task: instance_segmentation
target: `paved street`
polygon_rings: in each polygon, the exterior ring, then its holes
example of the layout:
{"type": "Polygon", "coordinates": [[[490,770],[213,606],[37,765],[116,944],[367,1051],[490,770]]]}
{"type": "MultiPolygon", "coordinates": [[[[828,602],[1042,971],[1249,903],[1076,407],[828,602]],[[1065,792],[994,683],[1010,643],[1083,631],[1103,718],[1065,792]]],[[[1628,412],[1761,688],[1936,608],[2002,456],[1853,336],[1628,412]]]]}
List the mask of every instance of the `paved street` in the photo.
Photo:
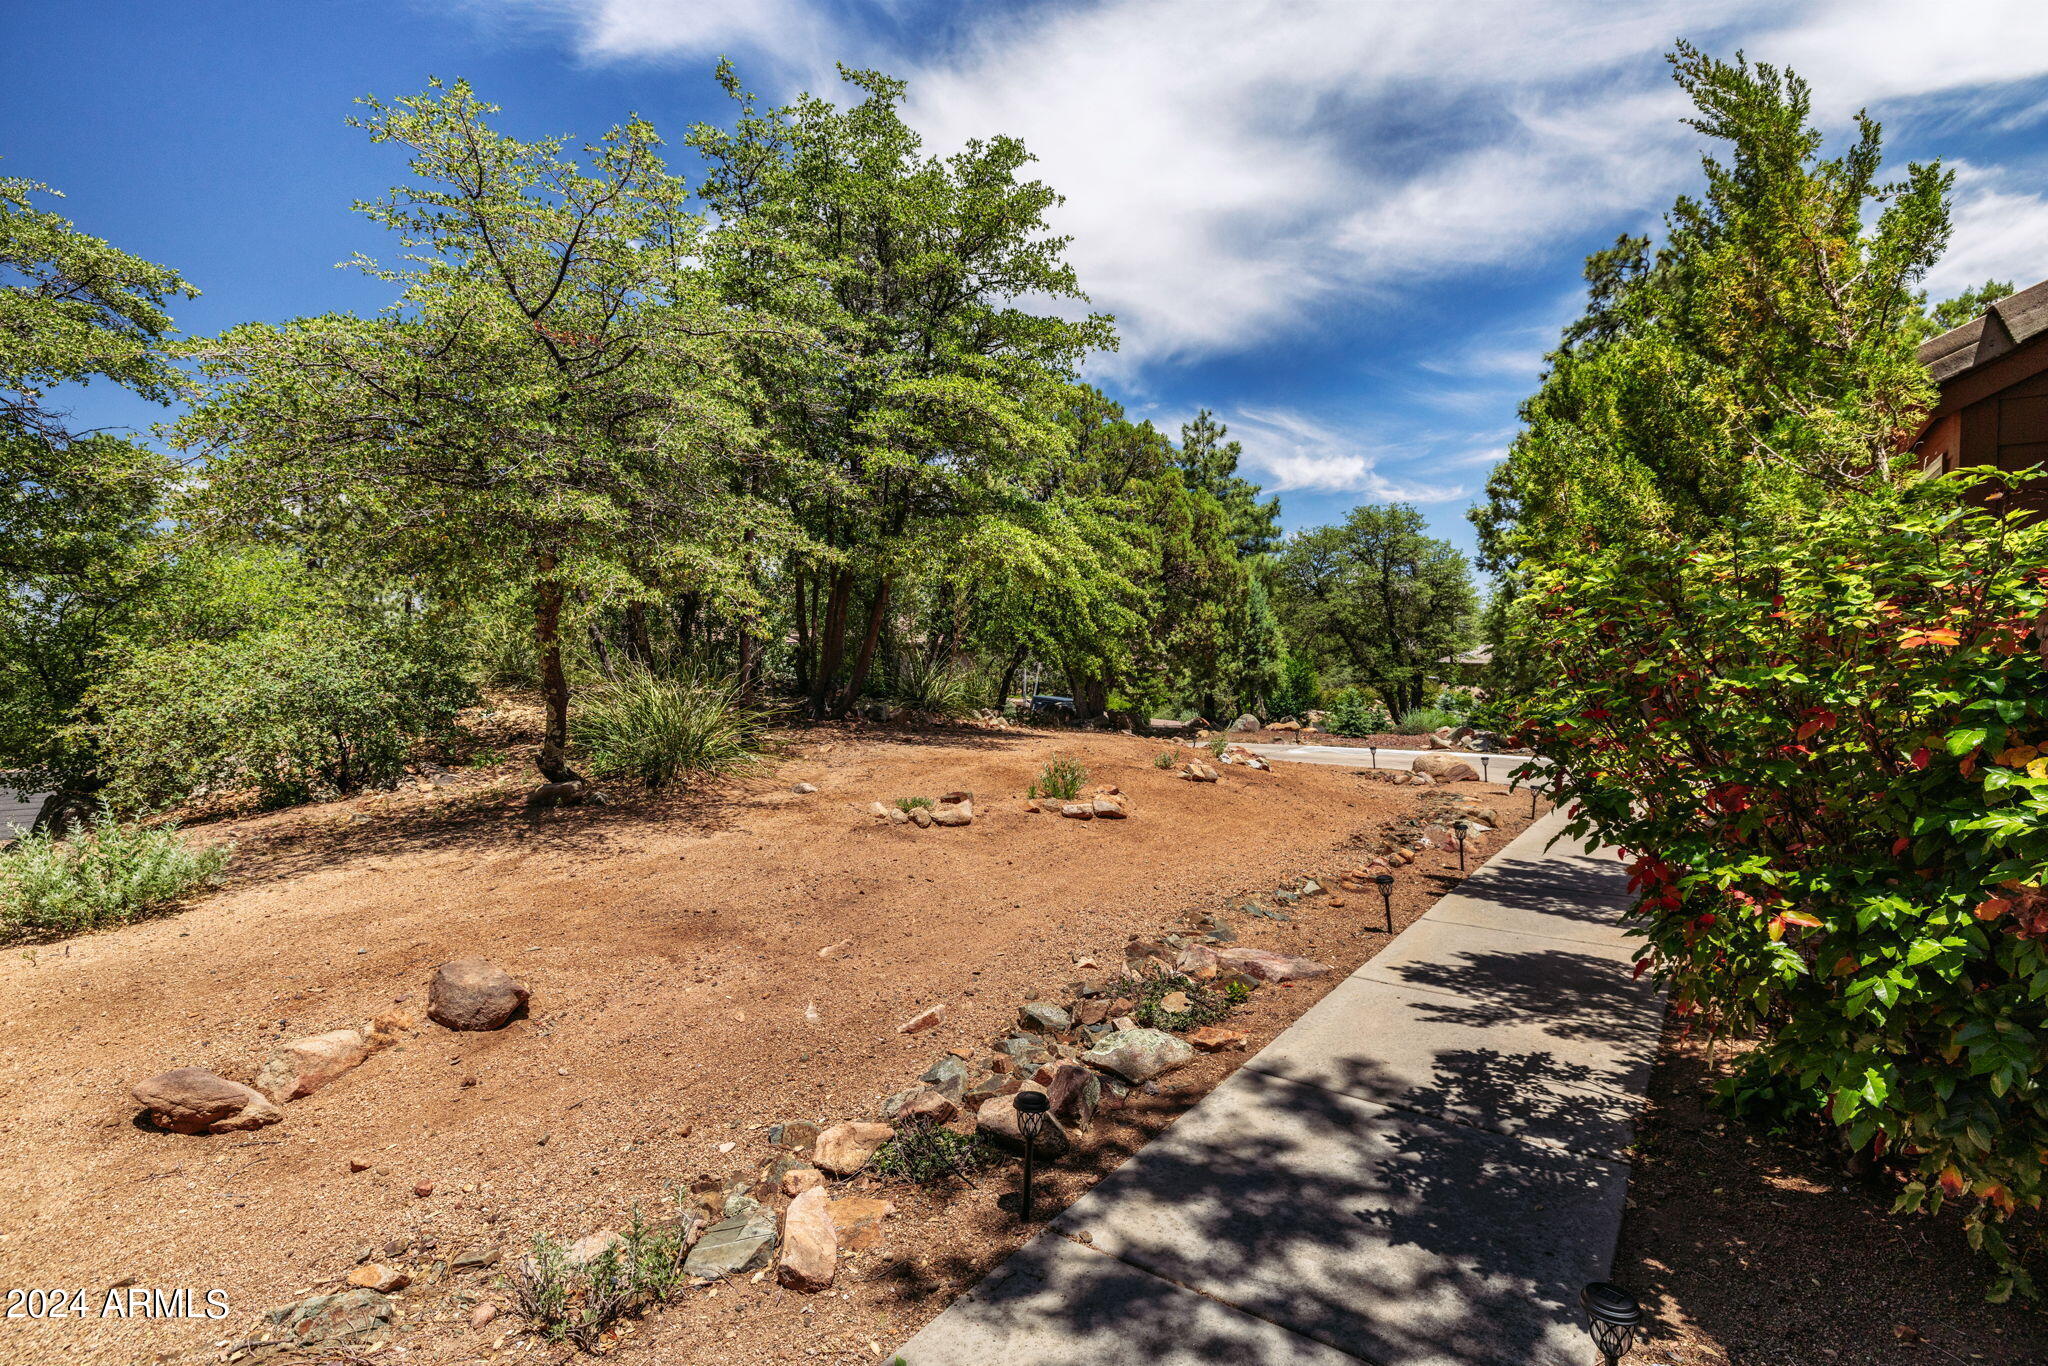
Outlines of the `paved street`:
{"type": "Polygon", "coordinates": [[[1508,781],[1520,766],[1532,763],[1543,766],[1547,761],[1527,755],[1483,754],[1458,751],[1402,750],[1382,748],[1375,751],[1365,747],[1322,745],[1246,744],[1244,748],[1271,761],[1297,762],[1362,769],[1378,768],[1410,768],[1416,758],[1430,753],[1455,755],[1469,760],[1486,781],[1508,781]]]}

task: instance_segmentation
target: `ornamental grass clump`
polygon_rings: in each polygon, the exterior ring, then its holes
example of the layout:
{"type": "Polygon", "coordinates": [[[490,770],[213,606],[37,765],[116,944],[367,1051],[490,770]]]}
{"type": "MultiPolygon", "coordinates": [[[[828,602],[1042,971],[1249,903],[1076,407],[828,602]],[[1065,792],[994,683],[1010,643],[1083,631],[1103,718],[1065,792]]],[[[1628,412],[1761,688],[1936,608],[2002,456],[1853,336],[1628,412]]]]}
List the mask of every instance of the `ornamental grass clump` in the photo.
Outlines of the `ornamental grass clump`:
{"type": "Polygon", "coordinates": [[[644,668],[633,668],[589,690],[571,717],[570,736],[594,777],[637,781],[653,789],[727,771],[751,761],[766,717],[743,698],[736,682],[695,673],[663,678],[644,668]]]}
{"type": "Polygon", "coordinates": [[[1087,771],[1078,761],[1065,758],[1055,758],[1044,765],[1037,779],[1030,787],[1028,797],[1035,799],[1040,798],[1070,802],[1077,799],[1087,778],[1087,771]]]}

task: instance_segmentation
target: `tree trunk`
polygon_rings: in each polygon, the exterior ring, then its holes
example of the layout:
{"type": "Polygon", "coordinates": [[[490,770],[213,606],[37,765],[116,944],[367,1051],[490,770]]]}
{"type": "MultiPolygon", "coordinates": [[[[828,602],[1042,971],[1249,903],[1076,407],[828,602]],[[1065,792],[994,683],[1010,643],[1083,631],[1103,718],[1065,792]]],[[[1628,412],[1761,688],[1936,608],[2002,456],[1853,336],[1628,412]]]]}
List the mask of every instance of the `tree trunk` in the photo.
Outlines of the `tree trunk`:
{"type": "Polygon", "coordinates": [[[891,580],[885,576],[876,589],[859,653],[837,714],[843,716],[857,703],[870,670],[891,590],[891,580]]]}
{"type": "MultiPolygon", "coordinates": [[[[569,690],[563,663],[560,636],[560,620],[564,597],[560,583],[544,577],[537,587],[535,609],[535,643],[547,715],[543,752],[553,749],[557,754],[566,751],[569,690]]],[[[544,556],[541,563],[543,575],[552,572],[556,563],[553,556],[544,556]]]]}
{"type": "Polygon", "coordinates": [[[629,657],[641,665],[650,665],[652,661],[651,642],[644,603],[634,602],[628,604],[624,610],[627,633],[627,645],[629,657]]]}
{"type": "Polygon", "coordinates": [[[1001,676],[996,696],[993,704],[999,711],[1007,708],[1010,690],[1018,671],[1024,662],[1026,651],[1020,647],[1010,657],[1001,676]]]}
{"type": "Polygon", "coordinates": [[[833,576],[820,635],[818,668],[812,683],[810,710],[814,719],[824,719],[830,690],[844,657],[844,641],[848,603],[852,582],[852,573],[842,570],[833,576]]]}
{"type": "Polygon", "coordinates": [[[794,628],[797,645],[794,662],[794,682],[796,691],[803,696],[810,692],[812,635],[808,609],[808,588],[806,576],[800,571],[793,575],[795,592],[794,613],[794,628]]]}

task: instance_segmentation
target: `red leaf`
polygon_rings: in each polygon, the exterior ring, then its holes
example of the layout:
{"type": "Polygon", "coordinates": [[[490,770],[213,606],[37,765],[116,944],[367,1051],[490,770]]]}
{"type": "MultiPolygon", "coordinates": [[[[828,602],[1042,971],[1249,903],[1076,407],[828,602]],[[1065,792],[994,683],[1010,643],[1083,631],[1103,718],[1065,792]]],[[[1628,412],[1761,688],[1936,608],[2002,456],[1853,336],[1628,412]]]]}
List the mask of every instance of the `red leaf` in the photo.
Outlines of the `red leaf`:
{"type": "Polygon", "coordinates": [[[1923,770],[1927,768],[1931,757],[1929,749],[1924,746],[1914,751],[1911,761],[1915,768],[1923,770]]]}

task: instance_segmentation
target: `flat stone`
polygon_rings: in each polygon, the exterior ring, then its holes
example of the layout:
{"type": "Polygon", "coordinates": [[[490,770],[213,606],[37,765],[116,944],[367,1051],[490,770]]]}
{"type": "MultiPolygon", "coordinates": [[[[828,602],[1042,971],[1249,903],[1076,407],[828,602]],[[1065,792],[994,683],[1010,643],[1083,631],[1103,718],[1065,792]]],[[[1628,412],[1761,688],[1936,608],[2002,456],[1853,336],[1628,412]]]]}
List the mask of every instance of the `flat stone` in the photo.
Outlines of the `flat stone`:
{"type": "MultiPolygon", "coordinates": [[[[1015,1095],[1006,1095],[993,1098],[983,1103],[976,1112],[976,1128],[981,1136],[1012,1151],[1021,1152],[1024,1145],[1019,1113],[1015,1110],[1015,1095]]],[[[1071,1137],[1057,1120],[1048,1114],[1034,1141],[1034,1151],[1039,1158],[1052,1159],[1065,1155],[1074,1146],[1071,1137]]]]}
{"type": "Polygon", "coordinates": [[[1074,819],[1089,820],[1094,818],[1095,812],[1091,803],[1072,802],[1074,803],[1063,803],[1060,808],[1060,814],[1065,817],[1074,819]]]}
{"type": "Polygon", "coordinates": [[[394,1308],[388,1296],[372,1290],[358,1288],[336,1294],[315,1295],[271,1312],[266,1318],[292,1340],[301,1344],[328,1343],[361,1339],[390,1325],[394,1308]]]}
{"type": "Polygon", "coordinates": [[[1243,1033],[1208,1024],[1189,1031],[1184,1037],[1199,1050],[1209,1052],[1242,1049],[1248,1040],[1243,1033]]]}
{"type": "Polygon", "coordinates": [[[785,1196],[796,1197],[807,1191],[824,1187],[827,1179],[823,1173],[812,1167],[800,1167],[782,1173],[779,1180],[780,1189],[785,1196]]]}
{"type": "Polygon", "coordinates": [[[1055,1220],[1054,1228],[1132,1265],[1365,1360],[1395,1366],[1582,1366],[1588,1356],[1576,1298],[1582,1285],[1606,1275],[1629,1178],[1626,1166],[1430,1120],[1244,1068],[1055,1220]]]}
{"type": "Polygon", "coordinates": [[[940,1059],[920,1075],[919,1080],[958,1101],[974,1071],[965,1060],[949,1055],[940,1059]]]}
{"type": "Polygon", "coordinates": [[[858,1122],[836,1124],[825,1130],[816,1141],[812,1154],[812,1164],[823,1170],[841,1177],[851,1176],[863,1167],[884,1142],[894,1136],[895,1131],[889,1124],[858,1122]]]}
{"type": "Polygon", "coordinates": [[[944,1124],[956,1116],[960,1110],[955,1099],[935,1087],[919,1084],[886,1098],[881,1108],[883,1120],[898,1125],[910,1122],[944,1124]]]}
{"type": "Polygon", "coordinates": [[[1333,973],[1335,969],[1312,960],[1257,949],[1240,947],[1221,947],[1212,950],[1222,967],[1239,970],[1263,981],[1274,982],[1311,979],[1333,973]]]}
{"type": "Polygon", "coordinates": [[[1022,1028],[1048,1034],[1063,1034],[1074,1027],[1074,1018],[1064,1007],[1052,1002],[1040,1001],[1027,1004],[1019,1009],[1018,1022],[1022,1028]]]}
{"type": "Polygon", "coordinates": [[[933,825],[952,827],[966,826],[973,822],[974,816],[971,802],[963,800],[959,802],[942,802],[933,808],[931,814],[933,825]]]}
{"type": "Polygon", "coordinates": [[[689,1275],[708,1279],[744,1273],[767,1263],[776,1242],[776,1220],[772,1211],[756,1206],[741,1215],[723,1219],[708,1228],[685,1259],[684,1272],[689,1275]]]}
{"type": "Polygon", "coordinates": [[[404,1268],[373,1262],[355,1267],[346,1278],[351,1286],[377,1291],[384,1294],[395,1293],[410,1284],[410,1275],[404,1268]]]}
{"type": "Polygon", "coordinates": [[[1187,1064],[1195,1055],[1194,1048],[1181,1039],[1159,1030],[1132,1028],[1121,1029],[1102,1038],[1081,1057],[1084,1063],[1114,1072],[1128,1081],[1141,1083],[1187,1064]]]}
{"type": "Polygon", "coordinates": [[[258,1072],[252,1085],[274,1103],[280,1104],[309,1095],[356,1067],[370,1055],[365,1035],[354,1029],[342,1029],[289,1041],[280,1047],[258,1072]]]}
{"type": "Polygon", "coordinates": [[[1354,1357],[1310,1341],[1054,1234],[1043,1234],[1026,1245],[899,1348],[907,1366],[1078,1366],[1216,1366],[1220,1363],[1243,1363],[1247,1366],[1359,1366],[1354,1357]]]}
{"type": "Polygon", "coordinates": [[[274,1102],[256,1090],[197,1067],[183,1067],[164,1072],[134,1085],[130,1095],[146,1111],[151,1122],[173,1132],[187,1134],[234,1132],[260,1128],[284,1118],[274,1102]]]}
{"type": "Polygon", "coordinates": [[[922,1033],[937,1026],[945,1020],[948,1008],[944,1002],[925,1009],[897,1026],[896,1033],[904,1035],[922,1033]]]}
{"type": "Polygon", "coordinates": [[[767,1132],[767,1140],[769,1145],[794,1150],[804,1150],[813,1146],[824,1129],[817,1122],[805,1120],[779,1122],[770,1126],[767,1132]]]}

